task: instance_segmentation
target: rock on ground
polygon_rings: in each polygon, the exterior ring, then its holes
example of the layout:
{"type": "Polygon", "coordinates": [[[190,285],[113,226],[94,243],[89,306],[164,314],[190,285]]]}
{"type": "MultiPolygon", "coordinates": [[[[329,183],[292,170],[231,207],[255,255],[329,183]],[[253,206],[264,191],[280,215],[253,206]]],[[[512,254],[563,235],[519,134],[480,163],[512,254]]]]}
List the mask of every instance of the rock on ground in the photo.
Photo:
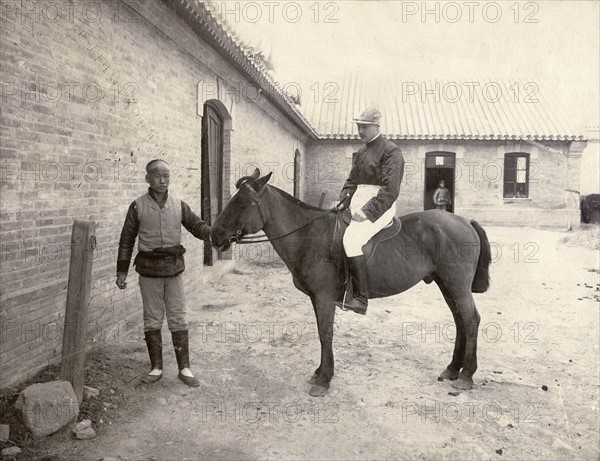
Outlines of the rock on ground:
{"type": "Polygon", "coordinates": [[[19,396],[15,405],[25,426],[31,431],[36,438],[44,437],[55,432],[76,418],[79,413],[79,406],[77,398],[70,383],[66,381],[56,381],[44,383],[36,383],[24,389],[19,396]]]}
{"type": "Polygon", "coordinates": [[[96,434],[93,428],[89,427],[80,431],[79,431],[75,434],[77,438],[78,439],[82,440],[87,439],[92,439],[96,437],[96,434]]]}
{"type": "Polygon", "coordinates": [[[88,419],[84,420],[83,420],[76,424],[73,429],[73,433],[76,433],[84,430],[91,427],[91,421],[88,419]]]}
{"type": "Polygon", "coordinates": [[[15,447],[6,448],[2,450],[1,450],[0,454],[1,454],[3,458],[9,459],[17,456],[17,455],[21,453],[21,449],[19,447],[13,446],[15,447]]]}
{"type": "Polygon", "coordinates": [[[83,391],[83,399],[86,400],[90,398],[94,398],[99,396],[100,392],[98,389],[88,386],[84,386],[83,391]]]}

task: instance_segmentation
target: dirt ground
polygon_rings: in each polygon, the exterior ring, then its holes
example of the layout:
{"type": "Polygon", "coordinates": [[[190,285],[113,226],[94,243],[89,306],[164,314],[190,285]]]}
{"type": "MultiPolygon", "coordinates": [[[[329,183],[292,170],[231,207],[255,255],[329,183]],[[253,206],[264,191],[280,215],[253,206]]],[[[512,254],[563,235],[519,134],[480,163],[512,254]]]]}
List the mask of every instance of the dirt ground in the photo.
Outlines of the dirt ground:
{"type": "Polygon", "coordinates": [[[239,264],[236,269],[188,300],[193,369],[199,373],[201,388],[190,389],[178,380],[170,339],[165,340],[165,376],[153,386],[138,386],[136,376],[146,371],[147,355],[141,333],[126,343],[104,345],[90,357],[87,383],[102,390],[96,408],[88,410],[99,436],[90,441],[76,441],[64,430],[40,442],[30,442],[30,458],[96,460],[106,456],[131,460],[261,459],[266,460],[335,459],[353,460],[454,459],[557,459],[599,459],[599,334],[600,268],[595,234],[586,239],[585,234],[520,228],[486,227],[492,245],[491,290],[474,296],[481,316],[478,356],[479,367],[472,391],[456,392],[449,382],[435,379],[451,359],[455,330],[451,315],[436,286],[421,283],[409,291],[391,298],[372,300],[367,316],[337,311],[334,341],[336,368],[328,396],[310,398],[307,380],[318,365],[320,349],[310,300],[294,288],[289,272],[277,258],[263,257],[261,262],[239,264]]]}

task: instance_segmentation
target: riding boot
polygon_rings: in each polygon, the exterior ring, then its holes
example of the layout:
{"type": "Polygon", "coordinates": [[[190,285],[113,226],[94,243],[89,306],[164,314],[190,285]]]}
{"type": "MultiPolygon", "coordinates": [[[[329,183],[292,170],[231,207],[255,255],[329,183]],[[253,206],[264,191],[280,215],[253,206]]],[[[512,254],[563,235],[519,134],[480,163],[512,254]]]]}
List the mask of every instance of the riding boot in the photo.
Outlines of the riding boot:
{"type": "Polygon", "coordinates": [[[188,330],[172,331],[172,340],[174,348],[179,371],[178,378],[183,381],[187,385],[193,387],[198,387],[200,383],[196,377],[190,377],[183,374],[180,372],[183,370],[190,367],[189,352],[189,339],[188,330]]]}
{"type": "MultiPolygon", "coordinates": [[[[151,371],[155,369],[161,370],[163,369],[162,346],[162,340],[161,329],[149,330],[144,332],[145,339],[147,344],[151,366],[151,371]]],[[[141,379],[143,383],[151,384],[161,379],[162,375],[163,374],[155,375],[148,374],[141,379]]]]}
{"type": "Polygon", "coordinates": [[[365,315],[367,310],[369,294],[368,287],[365,256],[360,256],[348,258],[348,265],[351,277],[353,290],[352,298],[342,303],[336,303],[337,306],[345,310],[351,310],[360,314],[365,315]]]}

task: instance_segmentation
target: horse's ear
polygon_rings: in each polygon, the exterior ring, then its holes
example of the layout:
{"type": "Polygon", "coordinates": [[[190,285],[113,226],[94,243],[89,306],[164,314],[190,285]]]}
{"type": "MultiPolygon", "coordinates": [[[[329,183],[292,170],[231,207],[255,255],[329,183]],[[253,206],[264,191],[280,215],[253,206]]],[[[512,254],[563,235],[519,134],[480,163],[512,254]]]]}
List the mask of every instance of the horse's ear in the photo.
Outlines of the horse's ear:
{"type": "Polygon", "coordinates": [[[273,172],[271,172],[263,177],[259,179],[260,171],[257,167],[254,172],[251,176],[245,176],[241,178],[237,181],[235,185],[238,190],[243,184],[248,183],[254,190],[258,191],[263,188],[266,183],[268,182],[271,177],[273,172]]]}
{"type": "Polygon", "coordinates": [[[257,191],[263,188],[272,176],[273,172],[270,172],[270,173],[259,179],[255,182],[255,186],[254,186],[257,191]]]}
{"type": "Polygon", "coordinates": [[[238,180],[235,185],[237,189],[238,189],[245,183],[249,181],[255,182],[260,176],[260,171],[257,167],[251,176],[245,176],[239,179],[238,180]]]}

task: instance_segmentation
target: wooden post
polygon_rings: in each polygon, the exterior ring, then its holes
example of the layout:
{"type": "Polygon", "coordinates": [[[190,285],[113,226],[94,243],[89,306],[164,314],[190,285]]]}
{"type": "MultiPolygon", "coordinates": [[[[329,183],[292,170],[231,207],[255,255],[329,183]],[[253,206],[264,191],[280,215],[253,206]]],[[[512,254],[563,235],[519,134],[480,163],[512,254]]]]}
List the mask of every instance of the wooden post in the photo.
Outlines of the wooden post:
{"type": "Polygon", "coordinates": [[[86,350],[86,332],[91,281],[93,253],[96,245],[95,234],[95,222],[75,220],[73,225],[71,241],[71,251],[63,339],[61,371],[61,379],[71,382],[78,400],[81,404],[83,395],[85,354],[86,350]]]}
{"type": "Polygon", "coordinates": [[[321,196],[319,201],[318,208],[322,208],[323,204],[326,194],[326,192],[322,192],[321,196]]]}

